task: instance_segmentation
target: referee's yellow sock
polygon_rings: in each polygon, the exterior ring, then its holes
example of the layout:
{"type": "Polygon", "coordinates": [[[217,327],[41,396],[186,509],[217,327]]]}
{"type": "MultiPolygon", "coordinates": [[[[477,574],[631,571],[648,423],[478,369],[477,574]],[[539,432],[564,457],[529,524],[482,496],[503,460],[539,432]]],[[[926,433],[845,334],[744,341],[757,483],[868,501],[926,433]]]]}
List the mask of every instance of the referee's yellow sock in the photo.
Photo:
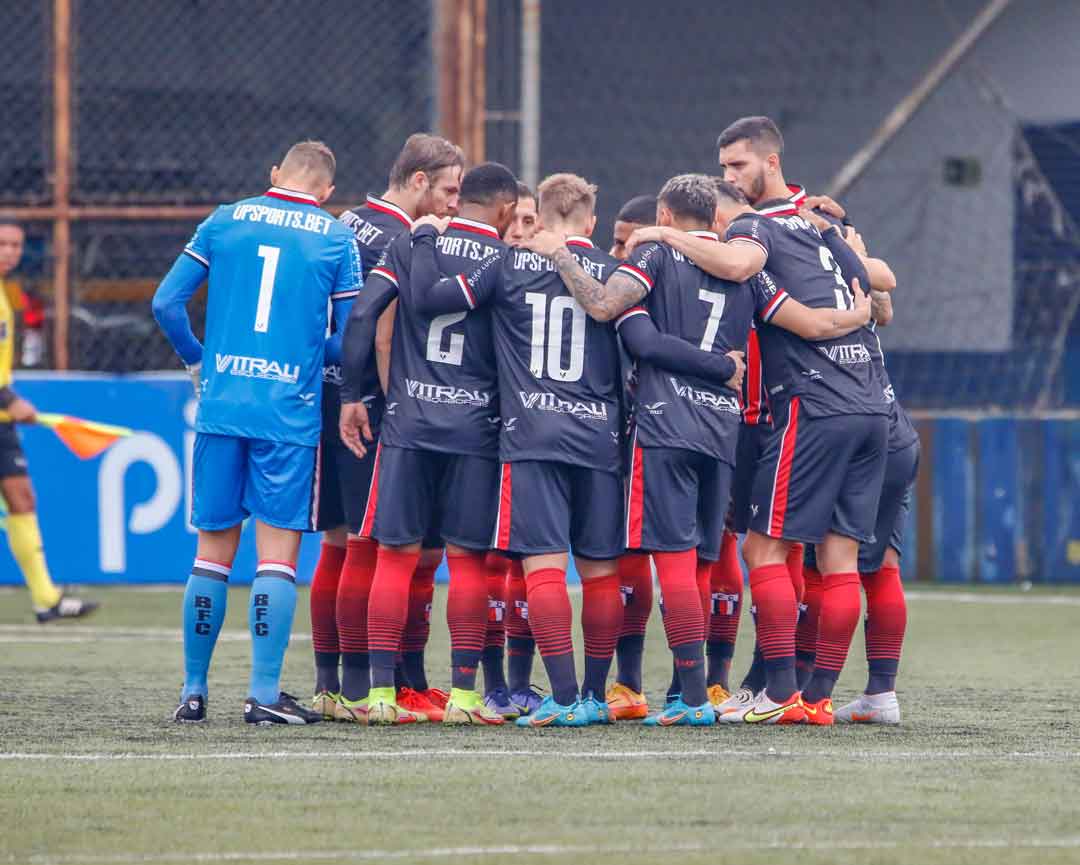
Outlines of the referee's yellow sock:
{"type": "Polygon", "coordinates": [[[52,608],[60,601],[61,593],[51,579],[44,555],[43,544],[36,513],[8,514],[6,525],[11,551],[22,572],[31,594],[32,602],[35,608],[44,609],[52,608]]]}

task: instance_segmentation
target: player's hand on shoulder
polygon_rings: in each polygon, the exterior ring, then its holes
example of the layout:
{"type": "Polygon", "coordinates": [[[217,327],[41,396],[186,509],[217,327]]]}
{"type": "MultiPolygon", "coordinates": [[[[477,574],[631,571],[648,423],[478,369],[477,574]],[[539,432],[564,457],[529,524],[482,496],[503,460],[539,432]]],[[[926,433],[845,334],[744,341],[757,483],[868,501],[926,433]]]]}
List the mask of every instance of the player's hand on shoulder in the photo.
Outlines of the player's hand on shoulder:
{"type": "Polygon", "coordinates": [[[549,258],[553,257],[558,250],[565,246],[565,236],[542,227],[532,237],[522,242],[521,247],[549,258]]]}
{"type": "Polygon", "coordinates": [[[862,237],[855,229],[854,227],[849,225],[846,229],[844,236],[845,240],[852,249],[861,257],[868,257],[867,249],[862,237]]]}
{"type": "Polygon", "coordinates": [[[36,421],[36,409],[28,400],[18,397],[6,408],[12,419],[15,423],[31,424],[36,421]]]}
{"type": "Polygon", "coordinates": [[[808,222],[815,226],[822,234],[835,225],[827,219],[820,213],[811,209],[804,205],[798,211],[800,216],[808,222]]]}
{"type": "Polygon", "coordinates": [[[367,451],[364,442],[373,442],[373,437],[367,407],[363,402],[342,403],[339,418],[339,433],[342,441],[351,452],[359,458],[363,458],[367,451]]]}
{"type": "Polygon", "coordinates": [[[838,219],[842,219],[846,216],[846,212],[844,208],[829,196],[825,195],[816,195],[814,196],[808,196],[803,203],[803,207],[810,210],[820,210],[838,219]]]}
{"type": "Polygon", "coordinates": [[[860,323],[864,325],[869,323],[871,315],[871,302],[869,294],[863,291],[858,279],[856,278],[852,280],[851,288],[854,298],[854,309],[860,313],[860,323]]]}
{"type": "Polygon", "coordinates": [[[626,242],[625,246],[628,257],[632,254],[635,248],[645,243],[654,242],[661,242],[663,237],[661,226],[648,226],[636,229],[631,233],[626,242]]]}
{"type": "Polygon", "coordinates": [[[428,214],[419,218],[413,224],[412,229],[413,235],[421,228],[425,226],[432,226],[440,235],[445,232],[449,224],[451,218],[448,216],[442,217],[438,217],[432,214],[428,214]]]}
{"type": "Polygon", "coordinates": [[[725,384],[730,388],[737,391],[741,389],[746,368],[745,361],[745,356],[743,351],[734,350],[727,353],[727,356],[731,358],[735,364],[735,372],[725,384]]]}

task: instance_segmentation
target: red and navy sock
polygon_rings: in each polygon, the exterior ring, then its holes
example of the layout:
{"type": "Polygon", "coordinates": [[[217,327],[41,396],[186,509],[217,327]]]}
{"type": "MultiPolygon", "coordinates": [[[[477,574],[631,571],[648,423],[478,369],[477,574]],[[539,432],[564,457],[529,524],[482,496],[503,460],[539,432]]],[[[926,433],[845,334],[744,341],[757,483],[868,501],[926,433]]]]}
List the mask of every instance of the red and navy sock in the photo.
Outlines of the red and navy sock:
{"type": "Polygon", "coordinates": [[[368,633],[368,607],[377,558],[377,544],[371,539],[349,538],[339,581],[336,606],[336,616],[342,663],[341,692],[346,699],[355,701],[367,696],[370,685],[368,633]]]}
{"type": "Polygon", "coordinates": [[[585,652],[585,669],[581,692],[584,697],[591,694],[601,702],[605,700],[606,683],[622,622],[623,610],[619,579],[616,572],[602,576],[582,580],[582,604],[581,619],[585,652]]]}
{"type": "Polygon", "coordinates": [[[529,624],[526,585],[523,569],[520,561],[513,561],[507,575],[506,592],[508,613],[507,626],[507,674],[509,690],[513,693],[525,691],[529,688],[535,649],[535,644],[529,624]]]}
{"type": "Polygon", "coordinates": [[[371,688],[396,687],[395,670],[396,662],[408,613],[410,586],[420,555],[418,550],[412,551],[379,547],[368,607],[368,639],[371,669],[371,688]]]}
{"type": "Polygon", "coordinates": [[[571,705],[578,700],[578,691],[572,641],[572,611],[565,581],[565,571],[555,568],[547,568],[535,571],[526,576],[526,583],[530,625],[546,669],[554,700],[561,705],[571,705]]]}
{"type": "Polygon", "coordinates": [[[794,590],[788,569],[783,562],[755,567],[750,573],[750,584],[753,602],[756,612],[757,642],[761,649],[765,670],[765,686],[768,697],[776,702],[787,701],[797,689],[795,670],[795,636],[797,609],[794,590]]]}
{"type": "Polygon", "coordinates": [[[642,692],[642,675],[643,651],[647,624],[653,605],[653,580],[651,559],[648,554],[628,553],[619,558],[617,565],[617,573],[623,607],[622,621],[616,646],[617,666],[616,681],[637,692],[642,692]]]}
{"type": "Polygon", "coordinates": [[[408,610],[402,641],[401,664],[404,677],[410,687],[418,691],[425,691],[428,687],[425,665],[425,651],[430,635],[430,620],[433,599],[436,567],[421,562],[417,565],[410,584],[408,610]]]}
{"type": "Polygon", "coordinates": [[[485,552],[448,554],[449,583],[447,598],[447,620],[450,636],[451,650],[452,688],[475,690],[478,669],[485,641],[488,605],[488,573],[485,564],[485,552]]]}
{"type": "Polygon", "coordinates": [[[729,690],[730,671],[739,627],[743,586],[743,573],[738,560],[737,535],[725,530],[719,559],[713,566],[711,576],[711,613],[707,641],[708,673],[708,685],[719,684],[729,690]]]}
{"type": "Polygon", "coordinates": [[[316,675],[315,691],[339,692],[341,687],[339,674],[340,650],[336,617],[337,593],[347,549],[324,542],[321,546],[320,555],[314,572],[310,589],[310,611],[316,675]]]}
{"type": "Polygon", "coordinates": [[[801,606],[803,602],[805,589],[804,565],[805,547],[803,543],[793,543],[790,548],[786,557],[785,562],[795,593],[797,604],[801,606]]]}
{"type": "Polygon", "coordinates": [[[486,555],[488,612],[482,661],[485,691],[507,687],[504,671],[504,652],[506,641],[507,575],[511,561],[495,552],[490,552],[486,555]]]}
{"type": "Polygon", "coordinates": [[[796,668],[800,689],[805,689],[814,671],[817,648],[820,613],[823,594],[823,576],[814,568],[806,567],[804,571],[805,589],[796,634],[796,668]]]}
{"type": "Polygon", "coordinates": [[[869,670],[869,678],[865,693],[876,694],[895,690],[895,683],[907,622],[906,602],[899,566],[883,565],[878,571],[861,576],[867,600],[867,613],[865,625],[866,653],[869,670]]]}
{"type": "Polygon", "coordinates": [[[659,552],[653,554],[664,603],[664,625],[680,683],[682,698],[688,705],[699,706],[707,701],[704,658],[704,626],[701,597],[697,579],[697,552],[692,549],[679,552],[659,552]]]}
{"type": "Polygon", "coordinates": [[[804,692],[804,701],[814,703],[830,696],[844,664],[861,613],[860,581],[858,573],[854,572],[823,574],[823,591],[818,628],[817,648],[814,672],[804,692]]]}

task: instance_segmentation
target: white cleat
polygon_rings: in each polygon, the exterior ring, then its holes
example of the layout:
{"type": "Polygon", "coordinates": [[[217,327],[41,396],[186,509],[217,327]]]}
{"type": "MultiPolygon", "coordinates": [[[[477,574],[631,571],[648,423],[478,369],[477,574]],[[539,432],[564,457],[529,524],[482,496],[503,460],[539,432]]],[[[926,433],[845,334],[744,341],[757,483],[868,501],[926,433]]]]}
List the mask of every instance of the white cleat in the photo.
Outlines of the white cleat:
{"type": "Polygon", "coordinates": [[[806,713],[802,702],[800,692],[795,692],[785,703],[776,703],[768,697],[764,688],[747,706],[737,711],[730,711],[717,717],[717,723],[734,724],[740,723],[778,725],[800,724],[806,720],[806,713]]]}
{"type": "Polygon", "coordinates": [[[722,720],[723,716],[730,713],[742,713],[752,705],[755,699],[755,693],[747,688],[741,687],[725,700],[714,707],[718,721],[722,720]]]}
{"type": "Polygon", "coordinates": [[[834,717],[837,722],[848,723],[881,724],[896,725],[900,723],[900,709],[895,691],[891,691],[873,695],[861,695],[855,700],[835,710],[834,717]]]}

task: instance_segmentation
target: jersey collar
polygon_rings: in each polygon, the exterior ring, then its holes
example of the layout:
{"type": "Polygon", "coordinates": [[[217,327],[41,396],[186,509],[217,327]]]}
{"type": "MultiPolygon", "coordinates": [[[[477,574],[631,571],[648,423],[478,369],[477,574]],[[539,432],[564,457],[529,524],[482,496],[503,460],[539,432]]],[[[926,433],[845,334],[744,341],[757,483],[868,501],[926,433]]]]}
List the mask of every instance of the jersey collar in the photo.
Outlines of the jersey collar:
{"type": "Polygon", "coordinates": [[[788,188],[791,193],[789,197],[790,202],[797,207],[801,207],[804,203],[807,197],[807,194],[805,188],[796,184],[788,184],[788,188]]]}
{"type": "Polygon", "coordinates": [[[480,221],[468,219],[463,217],[455,216],[450,220],[449,227],[464,231],[475,233],[490,237],[496,239],[501,239],[495,228],[488,224],[480,221]]]}
{"type": "Polygon", "coordinates": [[[402,208],[376,196],[368,194],[366,202],[368,207],[375,210],[394,216],[402,222],[404,226],[411,229],[413,220],[402,208]]]}
{"type": "Polygon", "coordinates": [[[763,215],[773,217],[795,215],[806,200],[806,192],[804,188],[795,184],[788,184],[789,196],[784,198],[771,199],[758,205],[756,209],[763,215]]]}
{"type": "Polygon", "coordinates": [[[277,198],[295,203],[317,206],[320,205],[316,197],[307,193],[274,186],[269,189],[265,194],[268,197],[277,198]]]}
{"type": "Polygon", "coordinates": [[[595,248],[594,244],[589,238],[582,236],[567,236],[565,243],[568,246],[578,246],[588,248],[595,248]]]}
{"type": "Polygon", "coordinates": [[[719,238],[718,234],[710,230],[692,230],[687,232],[689,235],[719,242],[719,238]]]}

